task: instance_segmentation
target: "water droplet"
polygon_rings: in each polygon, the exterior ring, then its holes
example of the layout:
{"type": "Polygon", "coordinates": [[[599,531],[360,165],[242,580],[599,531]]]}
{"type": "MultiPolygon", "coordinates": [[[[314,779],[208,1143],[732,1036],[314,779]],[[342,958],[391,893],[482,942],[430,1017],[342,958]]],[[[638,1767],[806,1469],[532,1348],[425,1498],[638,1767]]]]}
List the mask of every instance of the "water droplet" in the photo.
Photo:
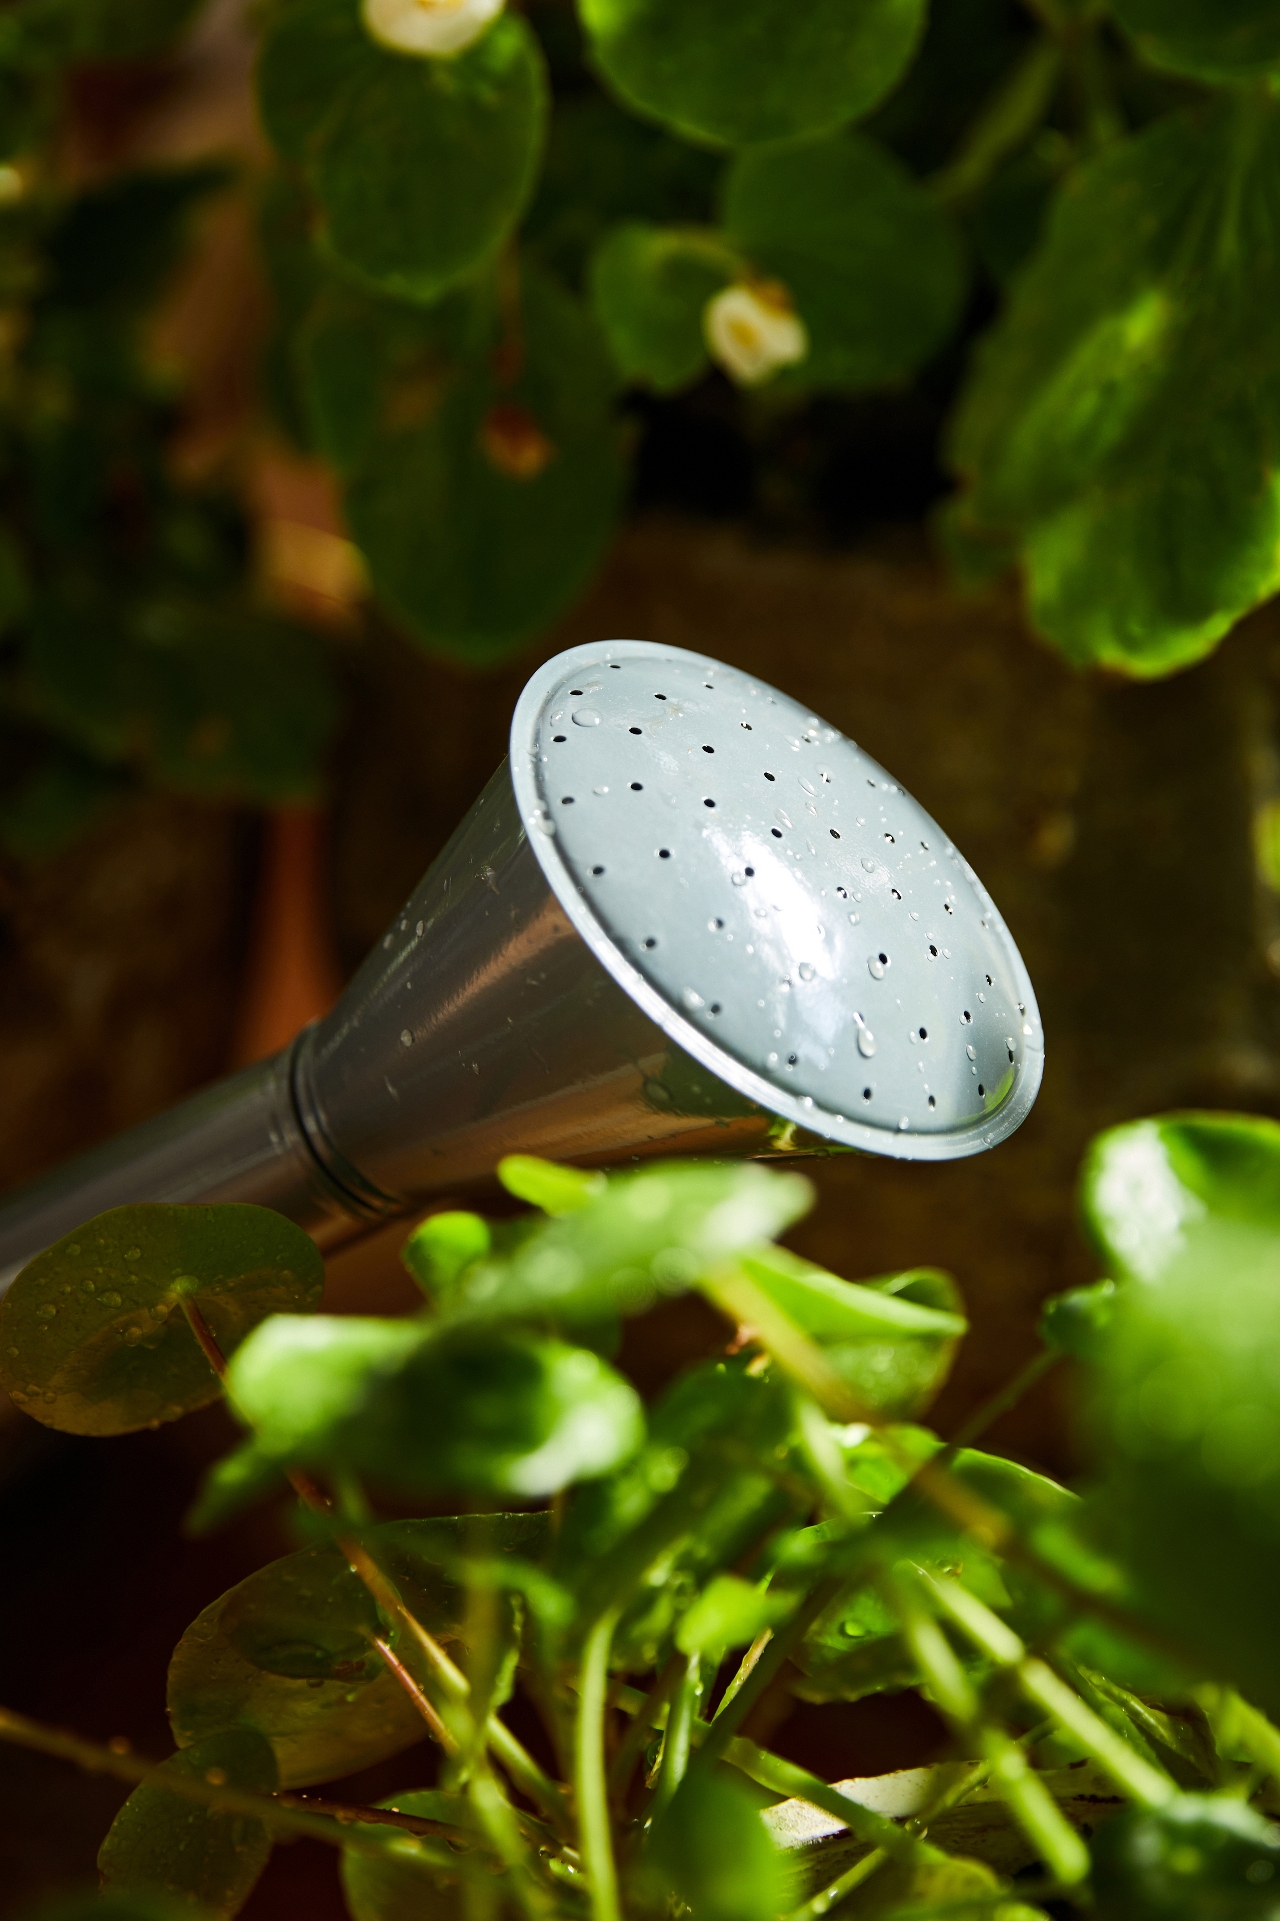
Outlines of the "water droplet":
{"type": "Polygon", "coordinates": [[[875,862],[871,858],[863,856],[861,863],[864,870],[869,873],[874,873],[875,869],[875,862]]]}
{"type": "Polygon", "coordinates": [[[745,875],[735,873],[731,878],[733,887],[743,887],[746,883],[746,879],[745,875]]]}
{"type": "Polygon", "coordinates": [[[966,1047],[966,1055],[970,1061],[976,1060],[976,1048],[971,1044],[966,1047]]]}
{"type": "Polygon", "coordinates": [[[540,814],[533,817],[533,824],[538,831],[547,836],[554,836],[556,829],[554,821],[547,815],[540,814]]]}
{"type": "Polygon", "coordinates": [[[136,1247],[125,1249],[124,1258],[129,1261],[135,1261],[139,1259],[141,1255],[141,1250],[136,1247]]]}
{"type": "Polygon", "coordinates": [[[857,1045],[859,1054],[866,1059],[875,1055],[877,1045],[874,1035],[870,1029],[864,1027],[859,1030],[857,1038],[857,1045]]]}
{"type": "Polygon", "coordinates": [[[102,1292],[99,1298],[100,1303],[109,1308],[115,1308],[121,1306],[121,1296],[117,1293],[112,1291],[102,1292]]]}
{"type": "Polygon", "coordinates": [[[80,1244],[69,1244],[68,1253],[72,1256],[77,1256],[81,1253],[81,1248],[80,1244]]]}
{"type": "Polygon", "coordinates": [[[770,1051],[766,1058],[767,1065],[775,1068],[778,1064],[779,1057],[776,1051],[770,1051]]]}
{"type": "Polygon", "coordinates": [[[1015,1048],[1015,1042],[1014,1038],[1006,1035],[1005,1040],[1006,1048],[1012,1054],[1015,1048]]]}
{"type": "Polygon", "coordinates": [[[51,1391],[46,1391],[42,1398],[46,1405],[52,1405],[56,1402],[57,1396],[55,1392],[51,1391]]]}
{"type": "Polygon", "coordinates": [[[608,794],[609,790],[608,785],[600,785],[593,788],[593,793],[597,796],[603,796],[608,794]]]}
{"type": "Polygon", "coordinates": [[[902,1116],[899,1121],[898,1126],[899,1131],[907,1131],[909,1127],[909,1122],[908,1117],[902,1116]]]}
{"type": "Polygon", "coordinates": [[[85,1278],[81,1283],[81,1288],[84,1292],[92,1294],[95,1290],[96,1284],[91,1278],[85,1278]]]}
{"type": "Polygon", "coordinates": [[[860,923],[860,915],[856,912],[850,912],[848,919],[851,924],[856,925],[860,923]]]}
{"type": "Polygon", "coordinates": [[[142,1329],[136,1325],[131,1325],[123,1331],[123,1338],[126,1344],[135,1346],[142,1340],[142,1329]]]}
{"type": "Polygon", "coordinates": [[[170,1304],[162,1303],[154,1304],[149,1310],[152,1320],[158,1323],[162,1323],[167,1320],[170,1312],[170,1304]]]}
{"type": "Polygon", "coordinates": [[[802,962],[799,966],[798,970],[801,980],[806,981],[811,981],[815,976],[815,968],[810,962],[802,962]]]}
{"type": "Polygon", "coordinates": [[[413,1044],[413,1036],[412,1031],[406,1028],[400,1034],[401,1045],[407,1048],[413,1044]]]}
{"type": "Polygon", "coordinates": [[[416,924],[416,933],[419,937],[423,936],[425,923],[420,919],[416,924]]]}
{"type": "Polygon", "coordinates": [[[36,1318],[47,1321],[56,1318],[57,1312],[56,1307],[51,1304],[45,1304],[36,1309],[36,1318]]]}
{"type": "Polygon", "coordinates": [[[684,992],[682,997],[685,1005],[691,1009],[698,1009],[705,1005],[703,998],[693,988],[687,988],[684,992]]]}
{"type": "Polygon", "coordinates": [[[593,728],[601,725],[601,714],[596,710],[589,707],[582,707],[573,711],[571,718],[574,725],[584,728],[593,728]]]}
{"type": "Polygon", "coordinates": [[[882,979],[890,964],[889,956],[882,951],[868,958],[868,968],[873,978],[882,979]]]}

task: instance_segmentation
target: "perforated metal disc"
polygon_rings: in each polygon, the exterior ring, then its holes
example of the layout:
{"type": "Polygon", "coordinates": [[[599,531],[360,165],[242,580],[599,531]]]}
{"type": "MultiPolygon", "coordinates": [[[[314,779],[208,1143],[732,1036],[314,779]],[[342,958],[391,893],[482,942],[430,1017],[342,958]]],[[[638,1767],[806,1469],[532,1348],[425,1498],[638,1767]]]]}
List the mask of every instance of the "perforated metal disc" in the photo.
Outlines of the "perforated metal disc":
{"type": "Polygon", "coordinates": [[[944,1159],[981,1151],[1014,1131],[1034,1102],[1043,1066],[1043,1035],[1031,985],[1018,951],[981,883],[930,816],[864,751],[782,693],[731,668],[686,651],[618,641],[564,652],[536,673],[521,696],[511,730],[511,777],[533,849],[559,901],[608,972],[680,1046],[742,1093],[809,1130],[855,1147],[902,1157],[944,1159]]]}

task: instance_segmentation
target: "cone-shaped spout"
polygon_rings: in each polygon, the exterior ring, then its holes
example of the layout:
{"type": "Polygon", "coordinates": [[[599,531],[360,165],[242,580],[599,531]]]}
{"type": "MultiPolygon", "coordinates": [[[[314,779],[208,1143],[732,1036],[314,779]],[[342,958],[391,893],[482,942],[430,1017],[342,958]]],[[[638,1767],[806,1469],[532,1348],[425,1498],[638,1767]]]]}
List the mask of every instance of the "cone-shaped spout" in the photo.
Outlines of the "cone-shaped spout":
{"type": "Polygon", "coordinates": [[[505,763],[332,1012],[275,1060],[233,1078],[25,1190],[0,1211],[0,1281],[86,1217],[127,1200],[254,1199],[292,1216],[326,1245],[474,1186],[511,1150],[602,1164],[650,1152],[791,1153],[830,1144],[910,1158],[946,1159],[994,1146],[1024,1119],[1039,1088],[1044,1048],[1032,989],[1018,952],[983,887],[932,819],[860,748],[777,691],[700,655],[616,641],[559,655],[536,673],[519,699],[505,763]]]}

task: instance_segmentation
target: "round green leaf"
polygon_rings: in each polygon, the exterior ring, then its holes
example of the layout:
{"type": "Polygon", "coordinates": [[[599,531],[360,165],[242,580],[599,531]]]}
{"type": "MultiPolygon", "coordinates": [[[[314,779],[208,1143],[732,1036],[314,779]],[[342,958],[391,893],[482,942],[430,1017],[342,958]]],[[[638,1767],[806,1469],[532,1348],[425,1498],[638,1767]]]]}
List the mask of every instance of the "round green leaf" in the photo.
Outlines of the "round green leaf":
{"type": "Polygon", "coordinates": [[[606,1473],[633,1452],[644,1434],[640,1401],[629,1384],[589,1350],[521,1334],[388,1321],[277,1316],[261,1326],[235,1357],[227,1381],[235,1409],[255,1430],[255,1447],[264,1455],[320,1471],[352,1471],[409,1494],[468,1491],[538,1499],[577,1479],[606,1473]]]}
{"type": "Polygon", "coordinates": [[[1228,84],[1263,79],[1280,69],[1280,16],[1272,0],[1113,0],[1113,14],[1134,38],[1142,55],[1154,66],[1207,81],[1228,84]]]}
{"type": "Polygon", "coordinates": [[[504,1261],[480,1262],[462,1277],[448,1309],[453,1319],[480,1321],[561,1316],[569,1320],[643,1311],[661,1297],[682,1292],[722,1261],[781,1232],[810,1208],[813,1190],[802,1177],[751,1163],[661,1163],[629,1174],[613,1176],[602,1191],[574,1212],[540,1224],[504,1261]]]}
{"type": "Polygon", "coordinates": [[[617,377],[598,329],[584,306],[548,279],[526,267],[521,280],[521,362],[516,378],[500,387],[491,363],[480,359],[390,419],[370,442],[347,492],[352,527],[381,598],[425,646],[472,660],[495,659],[543,629],[569,605],[597,565],[615,524],[625,479],[612,403],[617,377]]]}
{"type": "Polygon", "coordinates": [[[809,352],[802,362],[777,376],[778,384],[858,390],[898,379],[913,371],[941,345],[957,318],[966,283],[962,251],[955,225],[891,154],[868,137],[854,134],[743,153],[729,170],[724,199],[724,226],[728,239],[762,273],[783,282],[808,333],[809,352]]]}
{"type": "Polygon", "coordinates": [[[520,17],[506,13],[472,46],[450,60],[399,55],[376,44],[361,26],[357,0],[294,0],[279,13],[264,39],[258,74],[259,97],[266,127],[283,152],[301,162],[321,204],[324,241],[337,259],[368,282],[407,299],[429,301],[497,249],[512,230],[533,188],[548,107],[545,71],[536,39],[520,17]]]}
{"type": "MultiPolygon", "coordinates": [[[[344,1847],[341,1866],[342,1890],[354,1921],[465,1921],[472,1909],[466,1898],[464,1883],[474,1877],[493,1902],[495,1887],[491,1855],[480,1845],[470,1851],[451,1841],[448,1848],[405,1836],[390,1837],[386,1828],[366,1828],[355,1831],[376,1834],[384,1847],[380,1859],[344,1847]]],[[[392,1806],[403,1813],[448,1822],[463,1829],[474,1827],[476,1819],[467,1799],[434,1790],[401,1792],[376,1805],[392,1806]]],[[[504,1903],[499,1913],[508,1914],[504,1903]]]]}
{"type": "MultiPolygon", "coordinates": [[[[282,1785],[296,1787],[338,1777],[400,1751],[423,1737],[422,1719],[369,1643],[370,1632],[386,1635],[399,1647],[399,1629],[381,1620],[366,1589],[335,1545],[327,1544],[289,1555],[259,1570],[204,1609],[181,1638],[168,1670],[168,1706],[174,1738],[182,1748],[226,1726],[252,1726],[272,1742],[282,1785]]],[[[364,1543],[422,1624],[444,1641],[456,1637],[465,1618],[466,1598],[460,1563],[468,1544],[466,1519],[450,1519],[385,1523],[363,1532],[364,1543]]],[[[484,1516],[485,1555],[535,1553],[546,1531],[546,1516],[534,1514],[484,1516]]]]}
{"type": "Polygon", "coordinates": [[[1280,1248],[1280,1124],[1264,1117],[1212,1112],[1191,1112],[1131,1123],[1104,1132],[1092,1142],[1082,1170],[1081,1195],[1085,1219],[1102,1259],[1117,1278],[1157,1281],[1192,1248],[1216,1248],[1225,1262],[1230,1251],[1254,1245],[1265,1254],[1280,1248]]]}
{"type": "Polygon", "coordinates": [[[800,11],[787,0],[702,0],[694,7],[677,0],[580,0],[580,13],[589,34],[593,58],[607,81],[630,106],[665,122],[687,137],[731,146],[786,139],[836,128],[873,107],[902,76],[915,50],[925,17],[924,0],[812,0],[800,11]]]}
{"type": "Polygon", "coordinates": [[[189,1205],[146,1203],[113,1209],[71,1233],[23,1268],[0,1304],[0,1382],[17,1404],[47,1425],[80,1434],[112,1435],[174,1419],[219,1398],[222,1390],[181,1309],[183,1297],[196,1304],[228,1357],[252,1328],[271,1313],[315,1307],[323,1287],[323,1262],[314,1244],[299,1228],[272,1210],[247,1204],[189,1205]]]}
{"type": "Polygon", "coordinates": [[[1280,1830],[1239,1798],[1182,1794],[1166,1806],[1153,1809],[1130,1808],[1102,1824],[1093,1843],[1093,1888],[1099,1921],[1269,1921],[1276,1911],[1275,1879],[1280,1870],[1280,1830]]]}
{"type": "Polygon", "coordinates": [[[1280,1649],[1275,1632],[1273,1595],[1280,1572],[1280,1292],[1280,1232],[1246,1219],[1209,1216],[1178,1231],[1175,1213],[1172,1232],[1153,1236],[1160,1259],[1141,1284],[1131,1279],[1118,1288],[1105,1347],[1091,1374],[1091,1420],[1098,1474],[1098,1522],[1133,1584],[1137,1607],[1215,1675],[1230,1681],[1270,1714],[1280,1709],[1280,1649]]]}
{"type": "Polygon", "coordinates": [[[675,391],[698,377],[708,365],[702,315],[709,300],[734,279],[737,269],[733,254],[715,235],[691,229],[665,229],[634,221],[613,229],[596,252],[589,271],[592,303],[620,372],[629,381],[643,381],[659,392],[675,391]]]}
{"type": "MultiPolygon", "coordinates": [[[[273,1840],[262,1822],[241,1813],[225,1813],[164,1790],[158,1782],[136,1787],[117,1815],[99,1852],[98,1864],[106,1890],[120,1894],[154,1892],[167,1895],[209,1916],[234,1917],[250,1894],[269,1857],[273,1840]]],[[[253,1728],[240,1727],[211,1734],[163,1762],[161,1772],[207,1779],[212,1769],[234,1787],[270,1793],[279,1785],[272,1745],[253,1728]]]]}
{"type": "Polygon", "coordinates": [[[1048,219],[1043,242],[1018,277],[1002,316],[981,347],[951,430],[951,459],[970,485],[963,502],[968,529],[997,548],[1017,541],[1026,570],[1033,621],[1072,661],[1111,665],[1137,677],[1160,676],[1205,656],[1241,615],[1280,586],[1279,357],[1269,317],[1280,301],[1280,251],[1274,242],[1273,185],[1280,162],[1280,117],[1258,97],[1231,97],[1204,110],[1164,116],[1073,172],[1048,219]]]}

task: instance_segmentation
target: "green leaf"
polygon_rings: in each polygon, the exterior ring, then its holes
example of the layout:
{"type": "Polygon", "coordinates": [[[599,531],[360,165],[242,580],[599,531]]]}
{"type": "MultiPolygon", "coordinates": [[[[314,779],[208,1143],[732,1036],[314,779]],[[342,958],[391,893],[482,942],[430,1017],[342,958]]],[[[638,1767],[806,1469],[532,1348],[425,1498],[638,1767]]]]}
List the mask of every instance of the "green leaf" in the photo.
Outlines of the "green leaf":
{"type": "MultiPolygon", "coordinates": [[[[99,1852],[98,1864],[106,1889],[123,1894],[155,1890],[205,1914],[233,1917],[248,1898],[270,1855],[272,1840],[264,1824],[247,1815],[224,1813],[165,1791],[158,1783],[136,1787],[117,1815],[99,1852]]],[[[162,1763],[162,1772],[199,1779],[221,1776],[230,1786],[269,1793],[278,1786],[275,1759],[270,1743],[256,1730],[242,1727],[210,1734],[162,1763]]]]}
{"type": "Polygon", "coordinates": [[[1104,1279],[1090,1286],[1075,1288],[1049,1299],[1042,1310],[1039,1330],[1045,1345],[1054,1351],[1067,1354],[1078,1360],[1091,1361],[1097,1359],[1103,1350],[1114,1306],[1116,1289],[1114,1282],[1104,1279]]]}
{"type": "Polygon", "coordinates": [[[189,1904],[146,1893],[123,1895],[104,1892],[42,1906],[23,1921],[190,1921],[191,1909],[189,1904]]]}
{"type": "Polygon", "coordinates": [[[1280,1668],[1271,1597],[1280,1569],[1280,1385],[1273,1360],[1280,1345],[1280,1234],[1257,1219],[1268,1197],[1248,1182],[1229,1192],[1235,1215],[1209,1213],[1181,1228],[1172,1210],[1145,1244],[1135,1236],[1140,1258],[1153,1256],[1148,1283],[1120,1286],[1104,1351],[1091,1374],[1091,1423],[1098,1469],[1097,1524],[1133,1583],[1136,1608],[1213,1674],[1229,1680],[1271,1714],[1280,1709],[1280,1668]]]}
{"type": "Polygon", "coordinates": [[[970,524],[1020,541],[1033,621],[1071,659],[1150,677],[1202,658],[1242,614],[1280,585],[1280,350],[1267,317],[1280,301],[1280,116],[1272,102],[1244,94],[1205,112],[1170,115],[1107,150],[1072,177],[1053,211],[1043,243],[1020,277],[1002,318],[981,348],[952,428],[951,458],[967,484],[966,509],[970,524]]]}
{"type": "Polygon", "coordinates": [[[495,252],[512,231],[532,189],[543,137],[548,92],[543,61],[533,34],[521,18],[506,13],[473,45],[450,60],[400,56],[377,45],[361,26],[356,0],[293,0],[276,14],[264,38],[258,72],[259,101],[268,133],[286,156],[301,163],[321,205],[324,242],[335,258],[373,285],[406,299],[428,301],[495,252]]]}
{"type": "Polygon", "coordinates": [[[1102,1824],[1092,1845],[1095,1909],[1101,1921],[1179,1921],[1183,1918],[1222,1916],[1225,1921],[1265,1921],[1275,1908],[1274,1878],[1280,1867],[1280,1830],[1236,1797],[1183,1795],[1159,1809],[1130,1808],[1102,1824]]]}
{"type": "Polygon", "coordinates": [[[1261,80],[1280,70],[1280,20],[1270,0],[1113,0],[1113,15],[1134,38],[1141,54],[1155,67],[1224,85],[1261,80]]]}
{"type": "Polygon", "coordinates": [[[844,1913],[853,1921],[853,1917],[883,1916],[885,1921],[939,1921],[951,1916],[958,1921],[1040,1921],[1043,1910],[1029,1908],[1011,1896],[1007,1903],[994,1901],[1005,1885],[985,1862],[947,1853],[925,1842],[909,1855],[888,1861],[844,1907],[844,1913]]]}
{"type": "Polygon", "coordinates": [[[446,1211],[432,1216],[417,1227],[401,1249],[401,1261],[431,1302],[446,1299],[459,1278],[469,1267],[489,1253],[492,1243],[490,1228],[481,1216],[465,1211],[446,1211]]]}
{"type": "Polygon", "coordinates": [[[579,1478],[606,1473],[637,1448],[644,1432],[641,1405],[631,1386],[589,1350],[517,1333],[351,1318],[274,1316],[246,1342],[229,1369],[228,1388],[235,1410],[255,1431],[255,1446],[264,1455],[319,1471],[352,1471],[409,1494],[460,1490],[538,1499],[579,1478]]]}
{"type": "Polygon", "coordinates": [[[725,187],[723,221],[727,239],[763,274],[785,285],[809,335],[809,351],[803,362],[778,376],[778,386],[824,387],[857,391],[905,377],[940,347],[957,319],[966,284],[959,235],[949,218],[891,154],[867,136],[850,135],[743,152],[730,170],[725,187]]]}
{"type": "Polygon", "coordinates": [[[539,258],[575,285],[580,284],[588,256],[610,226],[623,219],[667,223],[704,223],[711,220],[713,189],[722,165],[719,156],[683,142],[619,109],[614,103],[595,92],[558,97],[550,128],[546,158],[537,193],[521,229],[526,243],[535,248],[539,258]]]}
{"type": "Polygon", "coordinates": [[[756,1803],[740,1781],[726,1771],[708,1773],[697,1771],[687,1776],[649,1834],[642,1869],[664,1895],[686,1905],[698,1921],[771,1921],[783,1908],[787,1891],[783,1861],[764,1827],[756,1803]]]}
{"type": "Polygon", "coordinates": [[[690,383],[708,367],[703,318],[707,302],[737,276],[738,268],[732,251],[712,233],[691,229],[666,229],[635,222],[613,228],[590,263],[590,286],[593,305],[621,374],[629,381],[645,382],[659,392],[672,392],[690,383]]]}
{"type": "MultiPolygon", "coordinates": [[[[341,1868],[342,1887],[353,1921],[468,1921],[470,1913],[465,1883],[474,1879],[492,1898],[500,1885],[494,1882],[492,1857],[478,1844],[474,1849],[404,1836],[389,1837],[387,1828],[356,1825],[355,1833],[377,1836],[385,1849],[380,1859],[344,1847],[341,1868]]],[[[376,1805],[423,1818],[446,1821],[463,1830],[475,1827],[475,1816],[466,1798],[434,1790],[401,1792],[376,1805]]]]}
{"type": "Polygon", "coordinates": [[[1160,1280],[1195,1250],[1206,1263],[1228,1263],[1238,1255],[1266,1257],[1280,1242],[1280,1123],[1257,1116],[1194,1111],[1126,1124],[1102,1133],[1092,1142],[1082,1169],[1081,1196],[1086,1223],[1103,1260],[1118,1278],[1147,1282],[1160,1280]]]}
{"type": "Polygon", "coordinates": [[[682,1293],[721,1262],[781,1232],[809,1208],[813,1191],[802,1177],[750,1164],[664,1163],[610,1179],[604,1191],[577,1212],[539,1225],[504,1262],[482,1263],[464,1277],[449,1310],[458,1320],[535,1319],[550,1313],[567,1320],[595,1318],[606,1312],[637,1313],[664,1296],[682,1293]]]}
{"type": "Polygon", "coordinates": [[[200,0],[28,0],[12,9],[18,47],[27,53],[63,61],[134,61],[160,50],[183,30],[196,12],[200,0]]]}
{"type": "Polygon", "coordinates": [[[323,1264],[314,1243],[297,1227],[272,1210],[247,1204],[189,1205],[143,1203],[113,1209],[66,1236],[21,1270],[0,1305],[0,1382],[18,1405],[46,1424],[74,1434],[116,1434],[169,1420],[220,1398],[221,1387],[187,1323],[180,1302],[189,1298],[206,1320],[226,1355],[233,1354],[247,1333],[269,1314],[315,1306],[323,1286],[323,1264]]]}
{"type": "Polygon", "coordinates": [[[705,1654],[718,1662],[728,1650],[749,1644],[765,1629],[784,1617],[794,1605],[793,1597],[785,1594],[771,1594],[730,1573],[716,1575],[681,1618],[674,1634],[677,1648],[686,1655],[705,1654]]]}
{"type": "Polygon", "coordinates": [[[742,1256],[741,1266],[790,1319],[821,1346],[838,1375],[878,1414],[893,1420],[912,1419],[926,1408],[946,1380],[959,1339],[966,1329],[955,1284],[936,1270],[917,1270],[859,1285],[836,1278],[783,1249],[771,1248],[742,1256]],[[925,1305],[910,1298],[910,1289],[939,1291],[948,1307],[925,1305]]]}
{"type": "MultiPolygon", "coordinates": [[[[397,1626],[381,1621],[373,1602],[336,1545],[324,1543],[269,1563],[205,1608],[184,1634],[169,1665],[168,1707],[175,1740],[183,1747],[229,1725],[253,1726],[272,1742],[283,1786],[311,1785],[373,1764],[419,1741],[424,1727],[417,1712],[369,1642],[369,1632],[381,1633],[411,1662],[414,1649],[402,1647],[397,1626]]],[[[465,1574],[472,1522],[451,1518],[386,1523],[364,1530],[360,1538],[424,1627],[446,1642],[465,1631],[465,1574]]],[[[479,1544],[488,1567],[510,1563],[515,1577],[523,1578],[519,1554],[537,1552],[547,1532],[546,1515],[485,1515],[479,1544]]]]}
{"type": "Polygon", "coordinates": [[[603,1174],[554,1163],[529,1155],[515,1154],[504,1157],[496,1170],[500,1182],[507,1191],[554,1217],[574,1213],[602,1194],[607,1180],[603,1174]]]}
{"type": "Polygon", "coordinates": [[[874,107],[902,75],[914,52],[924,23],[924,0],[811,0],[801,14],[782,0],[705,0],[695,9],[674,0],[580,0],[580,13],[591,39],[592,55],[604,78],[627,104],[666,123],[686,137],[731,146],[782,140],[837,127],[874,107]]]}
{"type": "Polygon", "coordinates": [[[402,412],[390,407],[352,476],[347,497],[353,532],[367,559],[378,595],[425,646],[476,661],[497,658],[543,628],[569,605],[600,561],[621,504],[624,475],[613,405],[617,376],[592,316],[573,297],[527,264],[521,275],[519,370],[507,354],[477,357],[444,381],[411,392],[402,412]]]}
{"type": "Polygon", "coordinates": [[[165,598],[130,611],[124,632],[109,647],[74,607],[45,602],[32,629],[27,656],[33,699],[40,715],[102,760],[141,763],[173,788],[212,799],[243,799],[272,805],[316,797],[322,755],[337,719],[337,690],[323,644],[315,634],[240,606],[204,606],[165,598]]]}

